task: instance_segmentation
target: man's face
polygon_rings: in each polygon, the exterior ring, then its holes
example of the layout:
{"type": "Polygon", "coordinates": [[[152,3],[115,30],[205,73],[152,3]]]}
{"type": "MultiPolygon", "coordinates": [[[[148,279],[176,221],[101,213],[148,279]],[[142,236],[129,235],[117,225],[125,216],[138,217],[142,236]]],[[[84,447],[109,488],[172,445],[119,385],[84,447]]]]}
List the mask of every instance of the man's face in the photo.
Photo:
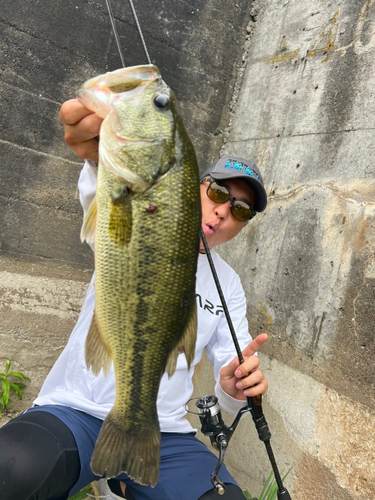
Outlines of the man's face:
{"type": "MultiPolygon", "coordinates": [[[[210,249],[220,244],[228,241],[235,237],[248,222],[240,222],[233,217],[230,211],[230,207],[232,200],[230,199],[224,203],[219,204],[212,201],[206,194],[209,182],[205,182],[200,185],[201,192],[202,218],[202,228],[208,245],[210,249]]],[[[245,201],[254,207],[255,199],[255,195],[253,191],[246,181],[240,178],[228,179],[222,181],[217,181],[218,184],[225,185],[229,190],[230,194],[241,201],[245,201]]],[[[204,247],[202,241],[200,243],[200,252],[204,251],[204,247]]]]}

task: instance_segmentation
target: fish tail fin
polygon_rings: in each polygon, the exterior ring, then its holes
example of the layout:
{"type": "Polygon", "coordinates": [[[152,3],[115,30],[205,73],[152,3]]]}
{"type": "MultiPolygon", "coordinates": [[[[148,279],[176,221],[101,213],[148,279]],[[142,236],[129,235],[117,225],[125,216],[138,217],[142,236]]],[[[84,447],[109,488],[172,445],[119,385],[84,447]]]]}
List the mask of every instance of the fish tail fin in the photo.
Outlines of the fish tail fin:
{"type": "Polygon", "coordinates": [[[173,349],[169,355],[166,366],[166,371],[169,377],[171,377],[175,371],[177,362],[178,355],[183,352],[185,354],[187,362],[189,368],[194,359],[197,330],[197,309],[196,304],[194,304],[190,318],[188,322],[185,330],[177,346],[173,349]]]}
{"type": "Polygon", "coordinates": [[[96,196],[92,201],[84,218],[81,230],[80,236],[82,244],[85,240],[89,243],[94,242],[95,236],[96,225],[97,215],[97,207],[96,196]]]}
{"type": "Polygon", "coordinates": [[[97,377],[102,367],[105,378],[109,372],[112,360],[112,355],[108,345],[104,342],[96,321],[95,310],[89,329],[85,345],[85,357],[86,365],[88,369],[92,368],[93,374],[97,377]]]}
{"type": "Polygon", "coordinates": [[[160,450],[160,431],[157,419],[156,418],[154,424],[141,428],[135,428],[127,429],[121,426],[120,420],[116,415],[114,407],[107,416],[104,422],[96,443],[90,464],[93,472],[98,475],[103,476],[105,472],[107,478],[116,477],[123,471],[131,478],[139,484],[155,486],[159,478],[160,450]]]}

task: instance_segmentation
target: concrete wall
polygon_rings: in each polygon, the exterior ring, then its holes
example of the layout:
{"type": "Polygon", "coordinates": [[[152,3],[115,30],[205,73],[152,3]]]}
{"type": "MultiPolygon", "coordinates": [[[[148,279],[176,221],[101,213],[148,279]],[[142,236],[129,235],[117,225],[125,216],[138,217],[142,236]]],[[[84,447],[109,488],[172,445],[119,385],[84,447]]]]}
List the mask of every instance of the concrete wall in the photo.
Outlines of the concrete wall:
{"type": "MultiPolygon", "coordinates": [[[[221,249],[221,253],[242,277],[248,300],[248,317],[252,334],[268,331],[271,340],[262,348],[261,360],[271,386],[264,404],[273,437],[276,459],[281,467],[287,464],[294,467],[287,482],[294,499],[367,500],[375,498],[374,388],[375,374],[374,356],[375,212],[374,146],[375,142],[375,1],[289,1],[265,0],[254,2],[252,13],[256,22],[250,24],[241,85],[222,152],[255,159],[265,178],[270,201],[266,212],[257,216],[237,238],[221,249]]],[[[243,422],[228,455],[243,484],[257,495],[268,463],[263,445],[257,443],[252,421],[243,422]],[[249,463],[246,471],[242,452],[246,447],[249,463]],[[250,447],[246,442],[248,435],[252,438],[250,447]]]]}

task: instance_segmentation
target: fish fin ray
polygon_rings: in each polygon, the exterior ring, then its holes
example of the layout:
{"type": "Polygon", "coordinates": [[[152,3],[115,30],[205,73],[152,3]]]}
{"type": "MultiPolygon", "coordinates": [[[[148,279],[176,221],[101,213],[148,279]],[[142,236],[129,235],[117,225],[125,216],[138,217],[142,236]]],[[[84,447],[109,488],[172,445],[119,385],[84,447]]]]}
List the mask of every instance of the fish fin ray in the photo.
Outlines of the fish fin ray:
{"type": "Polygon", "coordinates": [[[132,222],[132,209],[126,186],[124,186],[120,191],[111,193],[109,222],[108,229],[112,242],[121,247],[127,246],[129,243],[131,238],[132,222]]]}
{"type": "Polygon", "coordinates": [[[171,352],[169,355],[166,366],[166,371],[169,377],[170,378],[174,373],[176,369],[177,359],[179,354],[183,352],[185,354],[189,370],[194,358],[195,354],[195,348],[197,332],[197,307],[195,302],[193,308],[193,309],[185,330],[182,337],[177,345],[171,352]]]}
{"type": "Polygon", "coordinates": [[[94,242],[95,236],[97,216],[97,207],[96,196],[92,201],[84,218],[81,230],[80,236],[82,244],[85,240],[89,243],[94,242]]]}
{"type": "Polygon", "coordinates": [[[97,323],[94,310],[94,314],[90,325],[85,344],[85,359],[87,368],[92,370],[92,371],[96,377],[103,367],[104,376],[107,376],[111,367],[112,357],[110,350],[105,342],[104,342],[97,323]]]}
{"type": "Polygon", "coordinates": [[[106,472],[106,477],[110,478],[118,476],[121,472],[125,472],[130,478],[140,484],[155,486],[158,481],[159,475],[160,453],[160,431],[157,417],[154,422],[146,427],[138,428],[124,429],[120,423],[120,418],[117,417],[114,407],[107,416],[104,422],[96,443],[90,464],[93,472],[102,477],[106,472]]]}

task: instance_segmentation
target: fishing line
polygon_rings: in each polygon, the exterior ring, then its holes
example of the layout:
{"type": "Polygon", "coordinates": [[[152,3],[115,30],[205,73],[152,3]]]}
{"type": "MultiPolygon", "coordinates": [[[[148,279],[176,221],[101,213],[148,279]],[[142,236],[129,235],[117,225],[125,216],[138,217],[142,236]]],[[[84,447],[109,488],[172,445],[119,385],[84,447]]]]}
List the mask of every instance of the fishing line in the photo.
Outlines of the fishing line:
{"type": "Polygon", "coordinates": [[[107,8],[109,15],[112,27],[112,28],[115,38],[118,50],[121,60],[123,68],[124,67],[126,67],[124,60],[123,54],[120,42],[120,40],[115,23],[115,22],[112,9],[109,0],[105,0],[106,2],[107,8]]]}
{"type": "Polygon", "coordinates": [[[152,64],[150,58],[146,45],[142,32],[138,19],[135,8],[133,2],[133,0],[129,0],[129,2],[131,6],[133,14],[138,30],[143,46],[146,56],[147,59],[149,64],[152,64]]]}
{"type": "MultiPolygon", "coordinates": [[[[120,39],[115,23],[115,21],[111,5],[110,4],[110,0],[105,0],[110,19],[118,50],[121,60],[123,67],[126,67],[121,46],[120,39]]],[[[129,0],[135,22],[142,42],[143,48],[145,52],[148,63],[152,64],[141,28],[135,8],[133,2],[133,0],[129,0]]]]}

